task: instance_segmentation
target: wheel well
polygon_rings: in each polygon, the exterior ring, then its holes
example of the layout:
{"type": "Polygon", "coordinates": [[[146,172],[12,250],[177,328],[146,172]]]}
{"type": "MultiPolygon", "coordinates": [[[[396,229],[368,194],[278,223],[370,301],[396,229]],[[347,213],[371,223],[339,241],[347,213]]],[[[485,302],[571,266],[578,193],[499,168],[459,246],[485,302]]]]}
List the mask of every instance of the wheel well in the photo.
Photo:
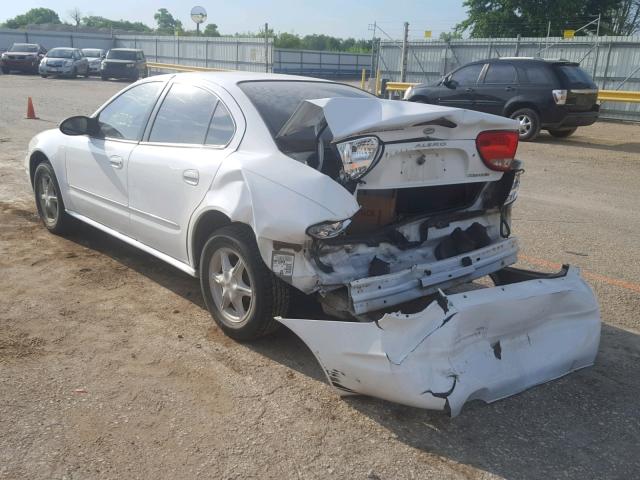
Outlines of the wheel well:
{"type": "Polygon", "coordinates": [[[218,211],[211,210],[204,213],[198,218],[197,223],[193,231],[192,240],[192,251],[194,262],[193,266],[197,271],[199,268],[200,258],[204,246],[207,240],[214,231],[222,227],[231,223],[231,220],[224,214],[218,211]]]}
{"type": "Polygon", "coordinates": [[[32,186],[33,184],[35,171],[37,167],[40,163],[48,161],[48,159],[45,154],[39,151],[36,151],[31,155],[29,165],[29,173],[32,186]]]}
{"type": "Polygon", "coordinates": [[[412,97],[408,100],[411,102],[424,103],[428,103],[428,98],[425,96],[421,95],[417,95],[412,97]]]}
{"type": "Polygon", "coordinates": [[[534,111],[540,116],[540,112],[537,106],[534,104],[526,102],[519,102],[510,105],[506,108],[505,113],[505,117],[509,117],[517,110],[524,108],[528,108],[534,111]]]}

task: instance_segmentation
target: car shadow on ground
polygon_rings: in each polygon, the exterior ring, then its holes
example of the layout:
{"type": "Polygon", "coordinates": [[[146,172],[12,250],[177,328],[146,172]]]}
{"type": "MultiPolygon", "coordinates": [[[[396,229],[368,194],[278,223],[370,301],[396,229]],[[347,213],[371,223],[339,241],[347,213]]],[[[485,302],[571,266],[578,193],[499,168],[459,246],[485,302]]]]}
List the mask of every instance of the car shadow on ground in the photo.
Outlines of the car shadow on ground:
{"type": "MultiPolygon", "coordinates": [[[[352,408],[386,428],[400,441],[418,450],[511,479],[570,478],[637,478],[640,464],[640,335],[603,324],[600,352],[594,366],[489,405],[478,401],[467,404],[460,416],[451,419],[444,413],[413,408],[363,396],[345,397],[344,401],[352,408]]],[[[83,224],[77,234],[67,238],[72,241],[104,254],[201,307],[206,308],[201,298],[198,281],[155,258],[83,224]]],[[[275,335],[243,346],[317,381],[326,382],[324,375],[312,353],[300,339],[284,327],[275,335]]],[[[305,308],[313,316],[317,316],[316,305],[306,304],[298,298],[297,313],[305,313],[305,308]]]]}
{"type": "Polygon", "coordinates": [[[614,151],[629,153],[636,153],[640,154],[640,142],[631,142],[612,144],[603,144],[591,142],[586,139],[579,136],[564,139],[552,137],[551,135],[540,135],[534,142],[550,145],[556,145],[560,144],[566,146],[599,150],[614,151]]]}

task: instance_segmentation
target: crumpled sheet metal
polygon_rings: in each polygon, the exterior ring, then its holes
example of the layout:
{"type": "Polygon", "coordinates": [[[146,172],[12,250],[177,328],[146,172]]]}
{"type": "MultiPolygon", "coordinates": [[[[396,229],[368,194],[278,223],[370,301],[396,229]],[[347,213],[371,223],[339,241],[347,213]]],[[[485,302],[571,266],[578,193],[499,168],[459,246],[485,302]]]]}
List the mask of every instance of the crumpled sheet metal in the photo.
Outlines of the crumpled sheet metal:
{"type": "Polygon", "coordinates": [[[314,353],[331,383],[341,395],[364,394],[415,407],[449,411],[453,417],[459,414],[465,402],[474,399],[492,402],[593,364],[598,350],[601,324],[598,305],[592,291],[580,276],[578,269],[570,267],[565,277],[531,280],[509,285],[444,296],[417,314],[387,314],[376,322],[365,323],[294,319],[278,319],[300,337],[314,353]]]}

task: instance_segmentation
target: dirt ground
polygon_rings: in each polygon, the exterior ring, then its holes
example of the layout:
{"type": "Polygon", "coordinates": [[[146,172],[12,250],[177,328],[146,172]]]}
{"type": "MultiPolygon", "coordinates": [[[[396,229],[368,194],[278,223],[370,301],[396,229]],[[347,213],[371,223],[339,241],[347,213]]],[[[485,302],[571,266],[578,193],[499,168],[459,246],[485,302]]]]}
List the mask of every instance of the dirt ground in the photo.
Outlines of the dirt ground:
{"type": "Polygon", "coordinates": [[[522,240],[522,263],[548,269],[565,262],[581,266],[600,299],[604,325],[600,352],[595,366],[490,405],[473,402],[456,418],[364,397],[338,398],[327,384],[310,351],[288,331],[252,344],[238,344],[222,335],[203,306],[197,281],[153,258],[85,226],[67,239],[48,234],[39,222],[22,162],[29,138],[72,114],[88,114],[126,84],[91,80],[41,79],[33,76],[7,75],[0,77],[0,479],[162,478],[297,479],[445,479],[638,478],[640,474],[640,194],[640,125],[601,123],[583,129],[566,141],[542,135],[538,142],[521,145],[519,156],[527,164],[521,194],[514,212],[514,231],[522,240]],[[32,95],[39,120],[24,120],[27,95],[32,95]]]}

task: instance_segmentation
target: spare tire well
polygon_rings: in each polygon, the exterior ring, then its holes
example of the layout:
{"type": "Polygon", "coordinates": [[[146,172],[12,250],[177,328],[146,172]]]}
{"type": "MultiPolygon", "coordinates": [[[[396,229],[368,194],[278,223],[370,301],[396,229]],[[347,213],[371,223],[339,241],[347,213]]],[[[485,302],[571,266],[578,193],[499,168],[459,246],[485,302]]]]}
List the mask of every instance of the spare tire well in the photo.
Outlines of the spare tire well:
{"type": "Polygon", "coordinates": [[[196,270],[199,268],[200,258],[203,248],[205,244],[213,232],[226,225],[232,223],[230,219],[224,214],[215,210],[203,212],[198,219],[192,235],[192,252],[193,260],[192,264],[196,270]]]}
{"type": "Polygon", "coordinates": [[[49,161],[45,154],[39,151],[35,151],[30,157],[29,168],[29,174],[32,186],[33,186],[35,171],[38,165],[43,162],[49,161]]]}

